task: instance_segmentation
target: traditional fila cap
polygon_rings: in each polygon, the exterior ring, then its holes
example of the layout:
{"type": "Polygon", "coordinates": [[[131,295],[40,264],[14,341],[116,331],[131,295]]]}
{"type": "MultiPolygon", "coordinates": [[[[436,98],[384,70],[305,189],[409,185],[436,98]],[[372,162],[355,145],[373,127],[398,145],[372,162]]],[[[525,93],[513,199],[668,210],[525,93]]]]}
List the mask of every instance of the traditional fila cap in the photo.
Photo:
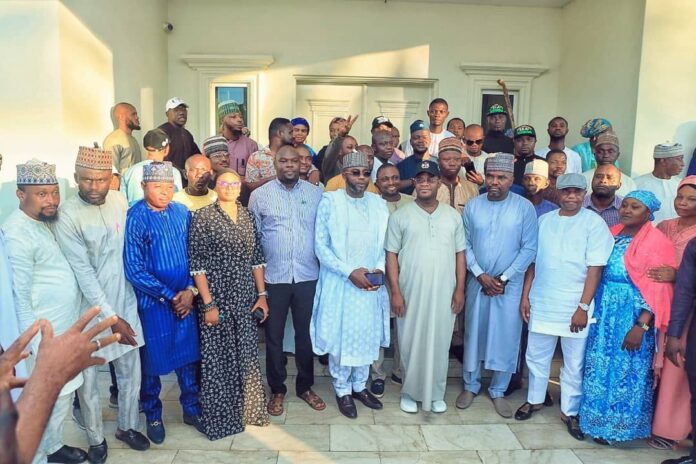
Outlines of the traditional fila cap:
{"type": "Polygon", "coordinates": [[[352,152],[344,156],[342,160],[342,169],[344,170],[354,168],[369,168],[368,158],[364,153],[357,151],[352,151],[352,152]]]}
{"type": "Polygon", "coordinates": [[[548,179],[548,164],[545,160],[541,159],[534,159],[526,164],[525,169],[524,175],[537,175],[548,179]]]}
{"type": "Polygon", "coordinates": [[[217,107],[217,115],[220,122],[223,118],[229,114],[237,113],[241,113],[241,109],[239,104],[233,100],[224,101],[219,103],[217,107]]]}
{"type": "Polygon", "coordinates": [[[668,158],[682,156],[684,155],[684,151],[683,147],[680,143],[676,143],[664,142],[666,143],[659,144],[654,147],[653,158],[656,159],[668,158]]]}
{"type": "Polygon", "coordinates": [[[454,151],[460,154],[464,153],[464,147],[460,139],[456,137],[447,137],[439,142],[438,149],[438,154],[442,153],[446,151],[454,151]]]}
{"type": "Polygon", "coordinates": [[[619,148],[619,142],[618,138],[614,132],[610,130],[605,130],[607,131],[603,132],[596,136],[595,146],[598,146],[602,144],[611,144],[619,148]]]}
{"type": "Polygon", "coordinates": [[[491,171],[496,171],[514,173],[514,155],[500,152],[491,157],[486,160],[486,172],[491,171]]]}
{"type": "Polygon", "coordinates": [[[516,138],[524,136],[530,136],[536,138],[536,134],[535,129],[530,125],[528,125],[524,124],[526,125],[521,125],[516,127],[514,130],[513,134],[513,138],[516,138]]]}
{"type": "Polygon", "coordinates": [[[113,158],[111,152],[97,148],[80,146],[79,148],[75,164],[76,168],[78,167],[96,170],[103,170],[112,171],[113,167],[113,158]]]}
{"type": "Polygon", "coordinates": [[[58,184],[56,173],[56,165],[43,162],[34,158],[24,164],[17,164],[17,176],[16,185],[54,185],[58,184]]]}
{"type": "Polygon", "coordinates": [[[151,163],[143,166],[143,182],[174,182],[173,168],[172,163],[167,161],[161,162],[154,161],[151,163]]]}
{"type": "Polygon", "coordinates": [[[227,140],[222,136],[213,136],[204,140],[203,145],[203,153],[206,157],[210,158],[213,154],[221,152],[228,153],[228,147],[227,140]]]}
{"type": "Polygon", "coordinates": [[[167,101],[165,105],[165,111],[168,111],[182,105],[188,108],[188,106],[183,99],[182,99],[178,97],[173,97],[167,101]]]}
{"type": "Polygon", "coordinates": [[[584,123],[580,130],[580,135],[585,138],[590,138],[595,137],[604,132],[612,129],[612,125],[607,119],[601,118],[596,118],[588,120],[584,123]]]}
{"type": "Polygon", "coordinates": [[[415,120],[410,126],[410,133],[412,134],[418,131],[425,130],[429,130],[429,127],[425,123],[423,120],[415,120]]]}

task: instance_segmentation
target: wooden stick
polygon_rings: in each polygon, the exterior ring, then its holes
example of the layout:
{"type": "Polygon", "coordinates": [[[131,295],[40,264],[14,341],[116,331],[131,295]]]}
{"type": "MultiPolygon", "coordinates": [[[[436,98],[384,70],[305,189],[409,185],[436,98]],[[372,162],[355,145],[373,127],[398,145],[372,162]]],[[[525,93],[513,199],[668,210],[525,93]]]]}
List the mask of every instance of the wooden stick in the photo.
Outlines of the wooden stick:
{"type": "Polygon", "coordinates": [[[513,110],[509,96],[508,89],[504,80],[498,78],[497,82],[502,88],[504,96],[504,99],[509,119],[510,117],[511,126],[513,130],[517,127],[514,119],[513,110]]]}

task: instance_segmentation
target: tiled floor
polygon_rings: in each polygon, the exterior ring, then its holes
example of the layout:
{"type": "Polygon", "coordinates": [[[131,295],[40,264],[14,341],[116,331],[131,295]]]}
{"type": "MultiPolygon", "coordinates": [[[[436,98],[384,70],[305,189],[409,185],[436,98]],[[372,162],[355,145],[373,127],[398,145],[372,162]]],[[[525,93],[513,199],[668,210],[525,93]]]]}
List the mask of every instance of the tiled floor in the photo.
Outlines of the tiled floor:
{"type": "MultiPolygon", "coordinates": [[[[387,382],[383,411],[373,411],[359,405],[358,420],[345,419],[337,410],[329,379],[318,364],[315,391],[327,401],[328,407],[324,412],[315,412],[293,395],[286,396],[286,411],[281,417],[273,418],[270,427],[248,427],[246,433],[211,442],[192,428],[183,424],[178,401],[178,388],[174,376],[163,377],[164,419],[168,436],[162,445],[154,445],[145,453],[124,449],[124,444],[114,439],[116,411],[107,407],[109,377],[107,372],[101,373],[106,434],[109,446],[109,463],[129,464],[242,463],[256,464],[291,463],[409,464],[422,463],[500,464],[545,463],[576,464],[652,464],[687,453],[688,442],[678,452],[660,452],[647,447],[644,441],[627,443],[612,447],[603,447],[589,440],[581,442],[569,437],[560,421],[558,405],[545,409],[526,422],[504,419],[496,414],[489,399],[483,395],[478,396],[471,407],[464,411],[454,408],[454,402],[460,390],[460,383],[455,376],[457,365],[453,363],[446,396],[449,410],[442,414],[425,413],[407,414],[398,409],[399,390],[397,385],[387,382]]],[[[68,417],[65,429],[65,443],[86,447],[85,435],[68,417]]],[[[525,391],[517,391],[510,399],[515,409],[525,401],[525,391]]],[[[558,398],[558,386],[551,386],[553,397],[558,398]]],[[[294,379],[290,378],[288,384],[292,392],[294,379]]]]}

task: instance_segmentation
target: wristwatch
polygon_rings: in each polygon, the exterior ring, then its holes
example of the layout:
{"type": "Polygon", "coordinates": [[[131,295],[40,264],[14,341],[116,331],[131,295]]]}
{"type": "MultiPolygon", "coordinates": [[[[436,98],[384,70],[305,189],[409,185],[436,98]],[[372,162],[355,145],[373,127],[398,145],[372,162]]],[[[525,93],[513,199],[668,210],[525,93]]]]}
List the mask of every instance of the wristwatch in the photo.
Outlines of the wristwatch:
{"type": "Polygon", "coordinates": [[[647,332],[650,328],[650,326],[640,321],[637,321],[635,324],[636,326],[641,328],[643,331],[647,332]]]}
{"type": "Polygon", "coordinates": [[[587,312],[589,311],[590,307],[589,305],[581,302],[578,305],[578,306],[582,311],[587,312]]]}
{"type": "Polygon", "coordinates": [[[499,279],[503,285],[505,285],[509,282],[509,278],[503,274],[502,273],[499,277],[499,279]]]}
{"type": "Polygon", "coordinates": [[[197,297],[199,294],[199,290],[194,286],[188,286],[187,289],[191,291],[194,297],[197,297]]]}

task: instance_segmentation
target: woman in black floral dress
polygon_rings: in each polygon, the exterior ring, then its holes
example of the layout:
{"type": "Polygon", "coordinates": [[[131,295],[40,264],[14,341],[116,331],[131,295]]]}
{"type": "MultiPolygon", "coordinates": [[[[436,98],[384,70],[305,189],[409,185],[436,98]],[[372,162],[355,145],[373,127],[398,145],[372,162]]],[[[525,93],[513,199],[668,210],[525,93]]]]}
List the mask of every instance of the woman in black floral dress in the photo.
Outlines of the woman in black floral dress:
{"type": "Polygon", "coordinates": [[[202,423],[206,435],[211,441],[242,432],[245,425],[269,425],[269,419],[265,406],[266,402],[258,356],[257,323],[251,311],[261,307],[265,318],[269,314],[265,296],[264,271],[265,261],[253,215],[237,202],[241,187],[240,177],[234,171],[226,170],[218,175],[215,188],[219,201],[197,211],[192,218],[189,235],[189,249],[190,269],[201,297],[199,301],[199,317],[201,361],[201,383],[200,402],[202,409],[202,423]]]}

